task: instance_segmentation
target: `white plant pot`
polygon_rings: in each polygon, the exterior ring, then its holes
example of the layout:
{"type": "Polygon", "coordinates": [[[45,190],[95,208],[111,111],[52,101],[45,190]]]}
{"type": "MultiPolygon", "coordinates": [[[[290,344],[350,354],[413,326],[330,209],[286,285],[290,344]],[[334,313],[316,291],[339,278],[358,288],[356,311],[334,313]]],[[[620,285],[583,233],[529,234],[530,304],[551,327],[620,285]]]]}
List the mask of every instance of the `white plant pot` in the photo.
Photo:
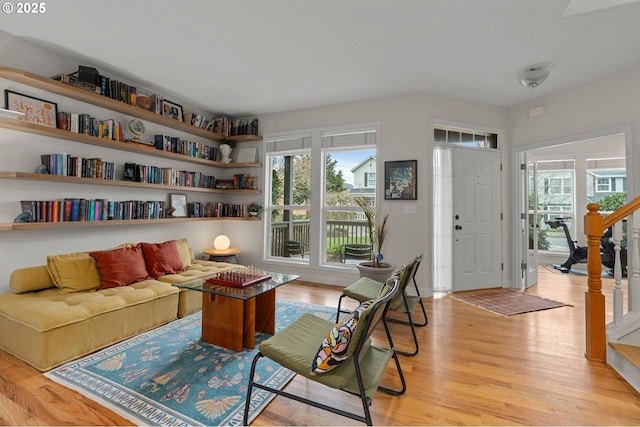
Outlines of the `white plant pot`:
{"type": "Polygon", "coordinates": [[[380,263],[380,267],[374,267],[372,261],[366,261],[357,264],[357,267],[360,273],[360,277],[366,277],[379,282],[384,283],[392,274],[394,270],[394,265],[384,262],[380,263]]]}

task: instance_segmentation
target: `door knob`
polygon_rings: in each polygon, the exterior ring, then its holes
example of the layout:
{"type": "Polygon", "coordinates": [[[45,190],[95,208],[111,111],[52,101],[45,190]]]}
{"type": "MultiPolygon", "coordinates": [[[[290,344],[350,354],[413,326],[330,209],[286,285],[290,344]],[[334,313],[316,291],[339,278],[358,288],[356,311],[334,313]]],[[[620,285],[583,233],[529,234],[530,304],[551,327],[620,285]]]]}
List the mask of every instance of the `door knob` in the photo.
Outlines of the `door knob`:
{"type": "Polygon", "coordinates": [[[462,228],[463,227],[459,225],[455,225],[455,229],[457,230],[461,230],[462,228]]]}

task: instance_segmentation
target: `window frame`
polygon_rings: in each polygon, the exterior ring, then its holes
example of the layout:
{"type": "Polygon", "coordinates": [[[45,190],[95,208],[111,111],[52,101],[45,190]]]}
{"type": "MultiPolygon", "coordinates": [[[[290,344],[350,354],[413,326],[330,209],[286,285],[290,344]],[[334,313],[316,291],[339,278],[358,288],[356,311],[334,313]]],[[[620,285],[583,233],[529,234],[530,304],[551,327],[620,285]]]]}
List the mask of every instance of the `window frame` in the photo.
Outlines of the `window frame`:
{"type": "MultiPolygon", "coordinates": [[[[274,210],[299,209],[303,206],[282,205],[276,205],[272,203],[271,163],[273,156],[282,156],[288,154],[301,154],[306,150],[292,150],[274,151],[264,150],[264,179],[265,185],[263,233],[264,241],[262,256],[263,262],[281,265],[294,263],[302,267],[318,267],[355,269],[355,265],[347,265],[326,262],[326,212],[340,210],[359,212],[360,207],[335,207],[326,205],[326,163],[325,152],[364,148],[368,147],[377,153],[380,135],[379,122],[371,122],[341,126],[334,126],[262,135],[266,148],[273,141],[290,139],[297,137],[310,137],[310,152],[312,161],[311,172],[311,199],[309,204],[303,207],[310,211],[309,248],[308,257],[304,260],[295,260],[285,257],[271,256],[271,214],[274,210]],[[360,145],[336,147],[323,147],[323,137],[355,134],[360,133],[375,135],[374,143],[366,142],[360,145]]],[[[381,166],[380,162],[376,160],[375,172],[377,177],[381,166]]],[[[378,201],[380,189],[376,188],[375,195],[378,201]]]]}

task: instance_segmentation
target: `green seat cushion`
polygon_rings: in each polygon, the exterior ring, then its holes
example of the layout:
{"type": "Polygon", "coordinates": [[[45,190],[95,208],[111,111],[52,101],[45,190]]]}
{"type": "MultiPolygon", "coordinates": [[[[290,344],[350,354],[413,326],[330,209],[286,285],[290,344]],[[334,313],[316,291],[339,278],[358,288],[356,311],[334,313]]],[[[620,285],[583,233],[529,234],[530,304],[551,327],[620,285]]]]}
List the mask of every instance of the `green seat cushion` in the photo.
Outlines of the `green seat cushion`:
{"type": "MultiPolygon", "coordinates": [[[[358,393],[358,388],[353,360],[352,358],[331,371],[318,375],[312,375],[310,367],[317,353],[319,344],[334,325],[334,323],[308,313],[303,313],[297,320],[262,343],[259,347],[260,352],[265,356],[283,366],[305,377],[335,389],[341,389],[354,393],[358,393]]],[[[392,353],[390,349],[378,348],[367,342],[360,354],[361,367],[367,396],[372,397],[385,370],[392,353]]]]}
{"type": "MultiPolygon", "coordinates": [[[[389,304],[389,310],[394,311],[402,312],[406,312],[406,311],[402,297],[402,294],[398,294],[389,304]]],[[[412,313],[414,309],[420,300],[418,296],[406,295],[409,313],[412,313]]]]}
{"type": "Polygon", "coordinates": [[[363,277],[343,289],[343,294],[360,302],[378,298],[383,285],[384,284],[369,278],[363,277]]]}

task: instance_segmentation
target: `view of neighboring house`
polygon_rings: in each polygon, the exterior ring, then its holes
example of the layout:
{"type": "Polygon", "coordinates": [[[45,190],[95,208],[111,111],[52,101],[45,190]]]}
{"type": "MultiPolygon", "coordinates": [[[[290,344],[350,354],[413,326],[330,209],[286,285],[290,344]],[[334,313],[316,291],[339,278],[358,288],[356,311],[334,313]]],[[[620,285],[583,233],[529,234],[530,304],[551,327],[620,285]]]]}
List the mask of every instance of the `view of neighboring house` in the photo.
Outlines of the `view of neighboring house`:
{"type": "Polygon", "coordinates": [[[602,198],[614,193],[621,193],[627,191],[627,183],[626,170],[622,169],[615,170],[587,170],[587,199],[589,203],[598,203],[602,198]]]}
{"type": "MultiPolygon", "coordinates": [[[[575,199],[574,190],[575,186],[574,179],[574,170],[564,170],[542,171],[538,172],[538,210],[543,211],[557,212],[574,212],[575,199]]],[[[596,203],[608,195],[626,192],[626,170],[622,169],[591,169],[586,171],[586,199],[588,203],[596,203]]]]}
{"type": "Polygon", "coordinates": [[[375,197],[376,185],[376,156],[371,155],[351,169],[354,176],[353,186],[348,189],[349,196],[360,197],[375,197]]]}

